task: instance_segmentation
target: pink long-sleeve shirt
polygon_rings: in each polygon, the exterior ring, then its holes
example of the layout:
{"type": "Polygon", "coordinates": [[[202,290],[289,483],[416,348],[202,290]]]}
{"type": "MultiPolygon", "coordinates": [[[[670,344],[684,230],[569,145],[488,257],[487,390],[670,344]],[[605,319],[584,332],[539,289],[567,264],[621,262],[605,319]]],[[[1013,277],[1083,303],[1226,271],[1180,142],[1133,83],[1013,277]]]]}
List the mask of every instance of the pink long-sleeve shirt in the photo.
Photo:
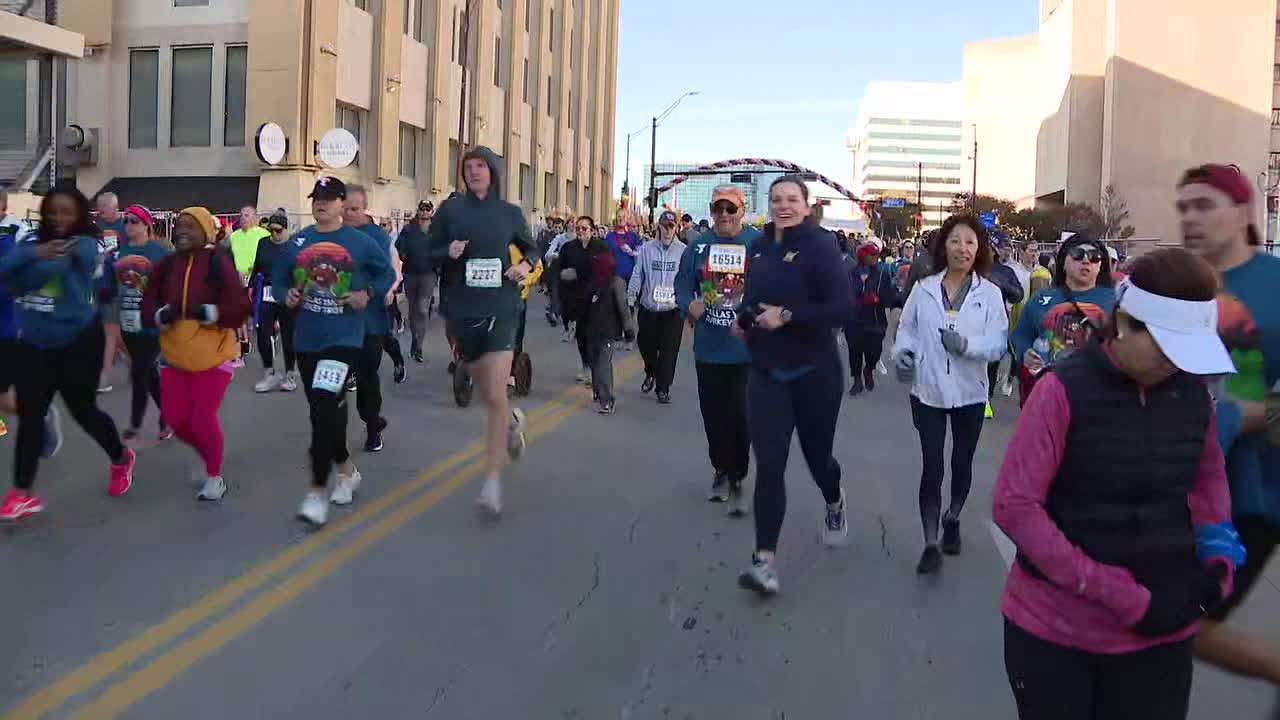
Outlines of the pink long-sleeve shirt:
{"type": "MultiPolygon", "coordinates": [[[[1167,637],[1153,638],[1136,634],[1130,629],[1145,615],[1151,595],[1127,569],[1097,562],[1071,543],[1048,514],[1044,506],[1063,457],[1071,420],[1070,405],[1064,385],[1050,372],[1039,381],[1027,401],[1008,447],[995,487],[993,516],[996,523],[1051,582],[1034,577],[1016,561],[1011,567],[1002,600],[1002,613],[1021,629],[1048,642],[1099,654],[1129,653],[1160,644],[1184,640],[1198,633],[1199,622],[1167,637]]],[[[1188,506],[1195,526],[1222,522],[1230,519],[1230,500],[1223,455],[1217,439],[1216,416],[1211,412],[1194,488],[1188,495],[1188,506]]],[[[1224,580],[1224,598],[1230,591],[1234,569],[1226,558],[1213,558],[1229,567],[1224,580]]]]}

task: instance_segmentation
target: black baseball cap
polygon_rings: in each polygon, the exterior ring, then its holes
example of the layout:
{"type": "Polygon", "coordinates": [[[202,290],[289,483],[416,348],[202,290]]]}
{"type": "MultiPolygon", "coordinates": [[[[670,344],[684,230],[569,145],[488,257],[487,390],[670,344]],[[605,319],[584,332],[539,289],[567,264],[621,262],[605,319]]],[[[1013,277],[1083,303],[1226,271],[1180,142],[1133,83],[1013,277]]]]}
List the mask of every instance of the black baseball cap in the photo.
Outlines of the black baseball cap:
{"type": "Polygon", "coordinates": [[[347,189],[345,183],[341,180],[332,176],[321,176],[316,182],[307,198],[324,199],[328,200],[339,199],[345,199],[347,196],[347,189]]]}
{"type": "Polygon", "coordinates": [[[434,212],[434,205],[430,200],[425,200],[418,203],[417,210],[419,213],[424,212],[434,212]]]}

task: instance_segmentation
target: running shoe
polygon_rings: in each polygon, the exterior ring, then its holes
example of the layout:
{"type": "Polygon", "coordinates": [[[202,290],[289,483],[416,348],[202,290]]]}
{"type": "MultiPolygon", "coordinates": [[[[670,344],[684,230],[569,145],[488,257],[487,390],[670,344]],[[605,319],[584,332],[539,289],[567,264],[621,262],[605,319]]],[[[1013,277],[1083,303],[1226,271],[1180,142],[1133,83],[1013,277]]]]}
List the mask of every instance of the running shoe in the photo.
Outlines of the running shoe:
{"type": "Polygon", "coordinates": [[[575,378],[576,382],[584,385],[591,384],[591,373],[586,367],[580,369],[575,378]]]}
{"type": "Polygon", "coordinates": [[[112,392],[114,388],[110,383],[104,383],[97,388],[97,393],[104,394],[112,392]]]}
{"type": "Polygon", "coordinates": [[[842,488],[840,501],[835,504],[827,504],[826,509],[826,515],[823,527],[821,531],[821,540],[823,544],[832,547],[842,545],[847,541],[848,533],[848,526],[845,495],[842,488]]]}
{"type": "Polygon", "coordinates": [[[254,389],[256,393],[267,393],[276,391],[280,389],[282,382],[282,378],[273,370],[267,370],[265,375],[262,380],[255,384],[254,389]]]}
{"type": "Polygon", "coordinates": [[[44,505],[38,497],[28,492],[14,488],[9,491],[0,507],[0,520],[16,520],[45,510],[44,505]]]}
{"type": "Polygon", "coordinates": [[[717,503],[725,503],[729,498],[729,477],[726,473],[717,472],[714,476],[712,485],[708,493],[707,498],[710,502],[717,503]]]}
{"type": "Polygon", "coordinates": [[[864,390],[864,386],[862,378],[858,377],[853,377],[851,381],[850,389],[848,393],[850,397],[858,397],[864,390]]]}
{"type": "Polygon", "coordinates": [[[874,371],[871,367],[867,367],[864,371],[863,378],[866,391],[870,392],[875,390],[875,386],[874,371]]]}
{"type": "Polygon", "coordinates": [[[995,419],[994,411],[990,402],[986,402],[985,408],[984,419],[995,419]]]}
{"type": "Polygon", "coordinates": [[[111,463],[110,470],[109,495],[113,497],[123,496],[131,488],[133,481],[133,470],[136,463],[136,454],[131,448],[125,447],[124,452],[124,461],[119,464],[111,463]]]}
{"type": "Polygon", "coordinates": [[[393,379],[396,384],[400,384],[406,381],[407,375],[407,367],[403,364],[399,364],[394,367],[393,374],[393,379]]]}
{"type": "Polygon", "coordinates": [[[346,391],[350,393],[355,393],[357,390],[357,381],[354,373],[347,378],[346,385],[346,391]]]}
{"type": "Polygon", "coordinates": [[[1002,389],[1002,394],[1006,397],[1011,397],[1014,391],[1014,383],[1012,378],[1008,378],[1004,383],[1002,389]]]}
{"type": "Polygon", "coordinates": [[[7,426],[3,420],[4,419],[0,419],[0,437],[5,437],[8,433],[7,426]]]}
{"type": "Polygon", "coordinates": [[[930,544],[925,549],[917,566],[916,570],[918,574],[933,574],[939,571],[943,562],[943,556],[937,545],[930,544]]]}
{"type": "Polygon", "coordinates": [[[286,373],[280,384],[279,391],[291,393],[297,391],[300,380],[297,371],[291,371],[286,373]]]}
{"type": "Polygon", "coordinates": [[[175,435],[175,431],[170,427],[166,426],[162,426],[159,431],[157,437],[157,442],[164,442],[172,439],[175,435]]]}
{"type": "Polygon", "coordinates": [[[242,356],[232,359],[231,365],[233,369],[241,369],[245,367],[245,364],[242,353],[242,356]]]}
{"type": "Polygon", "coordinates": [[[389,422],[384,418],[379,418],[376,426],[370,424],[367,428],[367,434],[364,449],[367,452],[381,452],[384,448],[382,433],[387,427],[389,422]]]}
{"type": "Polygon", "coordinates": [[[422,364],[425,362],[423,354],[421,350],[412,350],[410,354],[411,354],[411,358],[415,363],[422,364]]]}
{"type": "Polygon", "coordinates": [[[44,419],[43,436],[44,436],[41,455],[45,459],[51,458],[59,452],[63,442],[63,437],[60,411],[57,406],[51,404],[44,419]]]}
{"type": "Polygon", "coordinates": [[[765,559],[753,553],[751,567],[739,576],[739,585],[746,589],[752,590],[764,596],[775,595],[780,589],[779,577],[774,565],[772,558],[765,559]]]}
{"type": "Polygon", "coordinates": [[[727,513],[730,517],[744,517],[749,514],[751,506],[750,501],[745,492],[741,481],[735,483],[731,482],[729,489],[729,497],[727,513]]]}
{"type": "Polygon", "coordinates": [[[960,554],[962,542],[960,532],[960,524],[958,519],[944,518],[942,524],[943,528],[941,547],[942,552],[947,555],[956,556],[960,554]]]}
{"type": "Polygon", "coordinates": [[[477,499],[477,506],[495,516],[501,515],[502,507],[502,492],[500,479],[496,477],[491,477],[486,479],[482,487],[481,493],[477,499]]]}
{"type": "Polygon", "coordinates": [[[197,500],[210,501],[215,501],[219,500],[225,495],[227,488],[224,479],[220,476],[209,476],[197,496],[197,500]]]}
{"type": "Polygon", "coordinates": [[[520,408],[512,408],[508,434],[508,447],[509,455],[512,460],[518,460],[527,448],[527,441],[525,431],[526,416],[520,408]]]}
{"type": "Polygon", "coordinates": [[[641,392],[646,394],[652,391],[656,384],[656,380],[651,376],[646,376],[641,386],[641,392]]]}
{"type": "Polygon", "coordinates": [[[337,481],[329,499],[335,505],[343,506],[351,504],[362,480],[362,477],[358,469],[354,469],[352,475],[344,475],[340,470],[337,474],[337,481]]]}
{"type": "Polygon", "coordinates": [[[669,390],[657,390],[656,395],[657,403],[666,405],[671,403],[671,396],[669,390]]]}
{"type": "Polygon", "coordinates": [[[886,376],[889,374],[889,371],[882,359],[877,361],[876,369],[879,374],[886,376]]]}
{"type": "Polygon", "coordinates": [[[615,412],[615,405],[612,401],[607,403],[602,403],[598,409],[598,413],[602,415],[613,415],[615,412]]]}
{"type": "Polygon", "coordinates": [[[307,522],[316,527],[322,526],[327,522],[328,503],[325,498],[323,490],[312,489],[305,497],[296,515],[302,520],[307,522]]]}

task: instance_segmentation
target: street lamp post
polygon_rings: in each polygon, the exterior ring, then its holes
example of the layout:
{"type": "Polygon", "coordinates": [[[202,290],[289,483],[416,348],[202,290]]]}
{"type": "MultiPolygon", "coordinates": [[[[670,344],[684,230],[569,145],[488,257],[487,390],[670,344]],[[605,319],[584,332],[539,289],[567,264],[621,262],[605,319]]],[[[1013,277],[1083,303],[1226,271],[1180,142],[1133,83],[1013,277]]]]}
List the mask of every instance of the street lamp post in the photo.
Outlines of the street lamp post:
{"type": "Polygon", "coordinates": [[[630,177],[630,147],[632,138],[650,128],[646,125],[627,135],[626,140],[626,160],[624,181],[622,189],[624,194],[630,195],[630,187],[629,183],[630,177]]]}
{"type": "Polygon", "coordinates": [[[656,185],[656,130],[659,124],[675,110],[684,99],[699,94],[699,91],[688,91],[675,100],[669,107],[660,114],[652,118],[651,127],[651,152],[649,200],[650,209],[649,213],[650,225],[655,221],[655,215],[657,198],[656,185]]]}

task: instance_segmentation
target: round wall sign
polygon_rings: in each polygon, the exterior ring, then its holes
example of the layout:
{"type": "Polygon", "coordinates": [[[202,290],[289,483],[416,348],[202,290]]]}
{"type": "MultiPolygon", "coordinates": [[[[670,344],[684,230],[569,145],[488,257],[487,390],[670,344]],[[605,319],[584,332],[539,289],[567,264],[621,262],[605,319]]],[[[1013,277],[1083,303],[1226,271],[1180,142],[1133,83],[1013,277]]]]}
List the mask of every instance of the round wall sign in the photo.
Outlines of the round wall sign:
{"type": "Polygon", "coordinates": [[[261,161],[270,165],[276,165],[283,161],[287,153],[288,141],[283,129],[277,124],[268,121],[259,127],[256,134],[255,146],[256,152],[261,161]]]}
{"type": "Polygon", "coordinates": [[[316,154],[321,163],[327,167],[335,169],[345,168],[353,163],[359,150],[359,143],[353,134],[344,128],[334,128],[324,133],[317,144],[316,154]]]}

